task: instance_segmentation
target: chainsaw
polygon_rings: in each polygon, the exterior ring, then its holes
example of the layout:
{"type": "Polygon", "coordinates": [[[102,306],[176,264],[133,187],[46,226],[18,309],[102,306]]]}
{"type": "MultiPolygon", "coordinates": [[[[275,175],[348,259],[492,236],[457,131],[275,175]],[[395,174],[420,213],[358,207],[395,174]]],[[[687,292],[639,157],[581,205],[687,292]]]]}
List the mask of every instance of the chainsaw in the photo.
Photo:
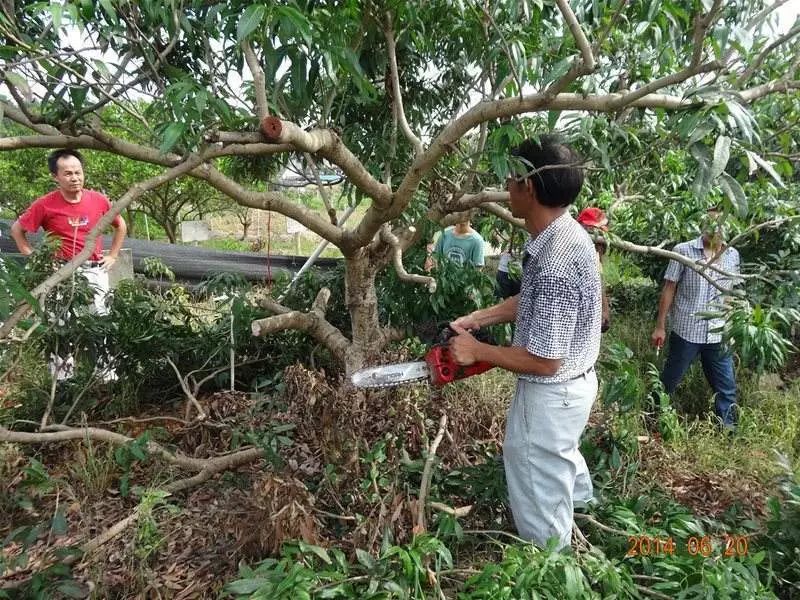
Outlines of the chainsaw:
{"type": "MultiPolygon", "coordinates": [[[[361,388],[386,388],[426,381],[436,387],[440,387],[452,382],[485,372],[495,366],[487,362],[480,361],[468,366],[458,365],[453,358],[449,348],[449,341],[456,333],[448,326],[441,331],[436,343],[426,353],[423,360],[364,368],[352,373],[351,380],[354,386],[361,388]]],[[[474,334],[479,341],[490,342],[489,334],[479,331],[474,334]]]]}

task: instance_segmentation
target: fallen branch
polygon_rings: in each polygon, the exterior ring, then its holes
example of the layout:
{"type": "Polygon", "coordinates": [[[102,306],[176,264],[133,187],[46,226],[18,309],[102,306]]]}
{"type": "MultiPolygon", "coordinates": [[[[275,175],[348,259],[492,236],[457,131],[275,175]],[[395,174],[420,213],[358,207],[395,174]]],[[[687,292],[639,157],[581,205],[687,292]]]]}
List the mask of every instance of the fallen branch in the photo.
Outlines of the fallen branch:
{"type": "MultiPolygon", "coordinates": [[[[233,469],[256,460],[264,454],[260,448],[251,448],[212,458],[198,459],[179,454],[173,454],[156,442],[147,442],[148,451],[159,455],[168,462],[189,470],[199,471],[196,475],[175,481],[161,488],[172,494],[179,492],[203,483],[218,473],[233,469]]],[[[134,441],[132,438],[106,430],[94,428],[71,428],[59,426],[49,426],[56,432],[37,433],[15,432],[0,426],[0,441],[18,443],[45,443],[77,439],[103,441],[118,445],[124,445],[134,441]]],[[[81,547],[81,555],[69,557],[63,562],[71,565],[79,558],[85,557],[118,535],[138,519],[139,510],[138,506],[132,514],[90,540],[81,547]]]]}
{"type": "Polygon", "coordinates": [[[199,402],[195,396],[189,388],[188,384],[173,361],[169,357],[165,357],[168,363],[174,371],[182,389],[187,398],[187,405],[185,415],[185,419],[188,420],[189,412],[189,404],[193,405],[198,412],[197,419],[201,421],[206,419],[207,416],[199,402]]]}
{"type": "Polygon", "coordinates": [[[636,588],[639,592],[643,594],[659,600],[671,600],[672,597],[638,584],[634,584],[636,588]]]}
{"type": "MultiPolygon", "coordinates": [[[[133,442],[134,438],[104,429],[91,427],[69,427],[57,425],[52,425],[47,428],[51,431],[35,433],[12,431],[0,425],[0,442],[6,442],[32,444],[48,443],[72,440],[88,440],[101,441],[119,446],[123,446],[133,442]]],[[[172,453],[163,446],[153,441],[148,441],[146,445],[148,452],[159,456],[166,461],[184,469],[195,471],[202,471],[215,461],[224,459],[227,464],[244,464],[253,460],[259,456],[261,451],[257,449],[249,449],[225,456],[203,459],[190,457],[180,453],[172,453]]]]}
{"type": "Polygon", "coordinates": [[[452,507],[442,503],[433,501],[428,504],[429,506],[434,509],[459,518],[466,516],[471,512],[473,505],[469,505],[461,507],[452,507]]]}
{"type": "Polygon", "coordinates": [[[447,415],[443,414],[440,419],[439,428],[436,436],[428,449],[426,460],[423,469],[422,478],[417,503],[417,514],[414,531],[417,534],[423,533],[426,529],[425,518],[425,503],[429,488],[432,475],[432,469],[437,449],[441,442],[445,432],[447,423],[447,415]]]}
{"type": "MultiPolygon", "coordinates": [[[[216,474],[242,465],[252,461],[263,454],[261,450],[253,448],[234,454],[209,459],[205,459],[206,465],[199,473],[193,476],[175,481],[163,487],[164,491],[173,494],[180,492],[200,484],[206,481],[216,474]]],[[[82,546],[80,558],[84,558],[118,535],[128,527],[137,521],[140,513],[138,506],[131,514],[86,543],[82,546]]],[[[77,560],[78,556],[72,556],[65,561],[68,565],[77,560]]]]}
{"type": "Polygon", "coordinates": [[[627,538],[630,534],[621,530],[613,528],[598,521],[590,515],[582,513],[574,513],[574,519],[580,519],[589,523],[603,531],[627,538]]]}
{"type": "Polygon", "coordinates": [[[502,536],[507,537],[517,542],[522,544],[531,545],[533,542],[524,539],[516,535],[506,531],[498,530],[493,530],[477,529],[475,530],[466,530],[462,531],[466,534],[471,534],[493,536],[502,536]]]}

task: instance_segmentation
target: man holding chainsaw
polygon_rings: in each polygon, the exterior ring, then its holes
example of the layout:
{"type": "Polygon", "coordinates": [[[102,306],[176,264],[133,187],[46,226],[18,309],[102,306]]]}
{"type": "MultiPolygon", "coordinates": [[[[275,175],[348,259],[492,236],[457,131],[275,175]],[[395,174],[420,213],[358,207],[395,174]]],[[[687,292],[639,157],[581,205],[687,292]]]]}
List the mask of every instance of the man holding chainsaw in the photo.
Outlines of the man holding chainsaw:
{"type": "Polygon", "coordinates": [[[450,325],[459,334],[450,341],[450,349],[457,364],[470,365],[480,360],[519,374],[517,389],[507,416],[503,455],[511,508],[519,535],[542,545],[555,536],[558,550],[570,545],[574,505],[593,499],[592,481],[578,445],[598,389],[594,365],[599,353],[601,329],[601,281],[593,242],[581,225],[567,212],[582,188],[584,174],[578,153],[552,136],[542,136],[538,141],[528,140],[511,152],[514,172],[506,182],[512,216],[523,219],[530,236],[525,248],[530,257],[524,267],[520,293],[492,307],[463,316],[450,325]],[[512,347],[502,347],[480,342],[468,331],[515,320],[516,326],[512,347]]]}

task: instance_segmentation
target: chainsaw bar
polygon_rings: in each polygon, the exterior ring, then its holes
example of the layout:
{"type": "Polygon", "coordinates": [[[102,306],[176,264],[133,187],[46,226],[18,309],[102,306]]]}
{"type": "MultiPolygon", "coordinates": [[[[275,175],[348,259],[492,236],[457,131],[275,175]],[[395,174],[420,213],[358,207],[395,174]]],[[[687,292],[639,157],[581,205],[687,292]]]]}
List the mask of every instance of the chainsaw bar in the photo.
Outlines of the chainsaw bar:
{"type": "Polygon", "coordinates": [[[409,384],[409,383],[430,381],[430,374],[428,364],[424,361],[415,361],[360,369],[351,375],[352,384],[360,388],[386,388],[409,384]]]}

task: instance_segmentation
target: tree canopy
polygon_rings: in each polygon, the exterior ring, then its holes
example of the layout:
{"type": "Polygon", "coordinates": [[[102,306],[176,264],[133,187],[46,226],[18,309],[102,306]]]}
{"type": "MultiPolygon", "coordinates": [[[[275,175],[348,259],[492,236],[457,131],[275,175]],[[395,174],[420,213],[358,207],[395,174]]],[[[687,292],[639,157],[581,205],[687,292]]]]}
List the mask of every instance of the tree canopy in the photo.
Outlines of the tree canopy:
{"type": "MultiPolygon", "coordinates": [[[[796,175],[800,77],[799,23],[777,32],[775,13],[788,0],[600,1],[409,2],[301,1],[278,2],[140,1],[3,3],[0,18],[0,68],[7,95],[0,100],[4,118],[26,131],[0,138],[0,151],[68,147],[101,151],[162,168],[119,196],[111,216],[144,194],[185,174],[203,181],[243,207],[277,211],[302,223],[340,248],[346,261],[346,299],[352,330],[344,332],[324,320],[324,296],[309,314],[272,302],[273,317],[253,323],[254,332],[264,335],[290,326],[308,330],[352,369],[401,333],[381,322],[374,277],[391,262],[403,281],[431,285],[430,276],[405,272],[402,254],[435,224],[446,224],[465,211],[479,210],[500,222],[514,223],[499,184],[507,170],[507,150],[523,138],[556,129],[582,150],[589,173],[587,190],[579,202],[603,204],[619,224],[619,248],[669,256],[653,246],[685,234],[693,214],[715,201],[724,203],[732,232],[742,232],[769,220],[774,226],[797,222],[796,175]],[[318,168],[334,166],[344,172],[350,202],[362,201],[369,207],[359,223],[337,226],[337,206],[317,212],[280,193],[254,186],[252,174],[266,173],[298,154],[318,168]],[[223,170],[219,162],[235,156],[239,169],[223,170]]],[[[53,277],[65,277],[84,256],[80,257],[53,277]]],[[[38,297],[53,285],[50,279],[32,292],[38,297]]],[[[4,336],[17,321],[10,318],[0,331],[4,336]]]]}

